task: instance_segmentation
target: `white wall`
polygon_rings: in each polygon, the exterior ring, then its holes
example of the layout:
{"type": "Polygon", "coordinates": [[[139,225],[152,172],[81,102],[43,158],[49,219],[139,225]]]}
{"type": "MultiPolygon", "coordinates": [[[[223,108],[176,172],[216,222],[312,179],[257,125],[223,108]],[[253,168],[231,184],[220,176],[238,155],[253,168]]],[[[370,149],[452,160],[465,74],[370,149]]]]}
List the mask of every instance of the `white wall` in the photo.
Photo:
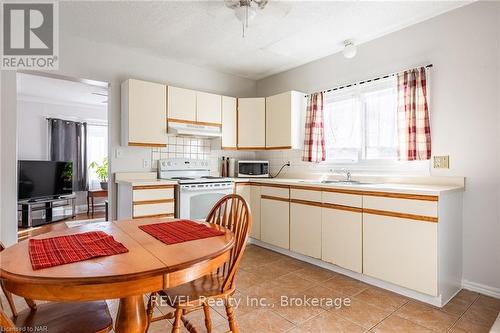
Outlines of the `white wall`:
{"type": "Polygon", "coordinates": [[[16,135],[16,72],[8,71],[10,72],[0,72],[1,92],[0,104],[1,108],[0,113],[0,180],[0,191],[1,195],[0,206],[0,240],[6,245],[14,243],[17,239],[17,190],[16,135]]]}
{"type": "Polygon", "coordinates": [[[48,134],[47,117],[51,117],[69,120],[106,123],[107,121],[107,108],[103,107],[63,104],[57,104],[40,101],[34,101],[21,97],[17,104],[18,160],[29,159],[33,159],[44,160],[49,158],[48,153],[48,134]]]}
{"type": "Polygon", "coordinates": [[[431,121],[434,155],[450,154],[450,170],[431,170],[432,175],[467,176],[464,197],[464,257],[464,279],[495,288],[500,288],[500,213],[499,209],[500,195],[500,126],[499,75],[500,3],[488,2],[478,2],[358,46],[358,53],[354,59],[347,60],[339,53],[261,80],[257,82],[258,95],[265,96],[293,89],[308,92],[312,92],[385,74],[418,65],[431,63],[435,65],[431,72],[431,121]]]}
{"type": "MultiPolygon", "coordinates": [[[[70,35],[65,30],[65,23],[72,19],[65,15],[65,10],[72,2],[61,2],[59,10],[60,14],[60,39],[59,70],[54,73],[79,78],[86,78],[110,83],[108,120],[110,127],[110,161],[112,173],[120,171],[143,171],[142,160],[151,158],[151,149],[125,148],[123,158],[115,158],[114,150],[120,145],[120,83],[130,77],[164,83],[232,96],[246,97],[256,95],[256,85],[255,81],[191,65],[183,64],[137,50],[106,44],[98,43],[70,35]]],[[[17,228],[16,221],[16,130],[16,107],[15,103],[16,93],[15,77],[3,70],[1,75],[6,77],[2,82],[2,101],[1,141],[2,147],[1,191],[2,195],[1,218],[2,233],[1,238],[5,243],[10,244],[15,241],[17,228]]],[[[115,201],[115,187],[110,194],[113,204],[115,201]]]]}

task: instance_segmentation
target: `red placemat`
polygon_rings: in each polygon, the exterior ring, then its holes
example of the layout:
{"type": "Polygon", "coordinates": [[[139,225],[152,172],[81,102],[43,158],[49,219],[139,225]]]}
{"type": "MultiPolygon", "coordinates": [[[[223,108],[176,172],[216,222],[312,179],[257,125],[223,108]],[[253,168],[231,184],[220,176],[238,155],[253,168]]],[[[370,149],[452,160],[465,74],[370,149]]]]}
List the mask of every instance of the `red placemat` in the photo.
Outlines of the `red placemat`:
{"type": "Polygon", "coordinates": [[[42,239],[30,239],[28,246],[29,254],[33,270],[34,270],[86,260],[97,257],[113,255],[128,252],[128,250],[123,244],[118,242],[110,235],[102,231],[94,231],[85,233],[42,239]]]}
{"type": "Polygon", "coordinates": [[[166,244],[172,244],[206,238],[224,235],[224,232],[190,220],[179,220],[179,221],[159,223],[139,226],[139,228],[154,237],[166,244]]]}

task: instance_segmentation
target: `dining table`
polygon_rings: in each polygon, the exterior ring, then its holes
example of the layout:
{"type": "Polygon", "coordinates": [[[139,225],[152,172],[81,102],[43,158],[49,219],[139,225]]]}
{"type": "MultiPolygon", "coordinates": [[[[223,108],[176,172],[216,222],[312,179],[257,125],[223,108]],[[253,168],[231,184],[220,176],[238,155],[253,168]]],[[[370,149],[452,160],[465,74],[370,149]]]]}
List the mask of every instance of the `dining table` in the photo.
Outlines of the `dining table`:
{"type": "Polygon", "coordinates": [[[160,290],[171,288],[196,279],[212,272],[229,259],[230,251],[234,244],[234,234],[229,230],[219,226],[210,226],[225,232],[221,235],[167,245],[139,228],[139,226],[177,220],[165,218],[145,218],[139,219],[94,223],[46,233],[32,238],[39,239],[76,234],[92,231],[104,231],[127,248],[128,252],[116,255],[106,256],[37,270],[33,270],[28,253],[28,240],[22,241],[5,249],[0,254],[0,276],[6,289],[16,295],[34,300],[63,302],[119,299],[119,305],[115,323],[115,333],[144,333],[148,325],[144,299],[144,295],[160,290]]]}

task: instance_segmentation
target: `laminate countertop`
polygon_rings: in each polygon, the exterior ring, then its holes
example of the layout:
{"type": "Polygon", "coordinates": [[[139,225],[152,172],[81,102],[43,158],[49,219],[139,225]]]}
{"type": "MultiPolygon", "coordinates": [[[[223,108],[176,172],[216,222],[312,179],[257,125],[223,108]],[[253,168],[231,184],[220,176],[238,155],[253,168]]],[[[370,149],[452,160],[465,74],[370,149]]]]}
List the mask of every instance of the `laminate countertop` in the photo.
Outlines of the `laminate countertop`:
{"type": "Polygon", "coordinates": [[[464,186],[456,185],[443,185],[421,184],[397,183],[388,183],[380,182],[370,183],[368,182],[354,185],[350,184],[328,183],[327,184],[323,183],[319,180],[307,179],[271,178],[234,178],[235,183],[252,183],[265,185],[266,184],[272,185],[275,184],[292,186],[295,188],[302,188],[306,189],[311,187],[318,188],[345,190],[349,191],[372,192],[378,192],[399,193],[421,195],[427,195],[438,196],[447,193],[464,191],[464,186]]]}

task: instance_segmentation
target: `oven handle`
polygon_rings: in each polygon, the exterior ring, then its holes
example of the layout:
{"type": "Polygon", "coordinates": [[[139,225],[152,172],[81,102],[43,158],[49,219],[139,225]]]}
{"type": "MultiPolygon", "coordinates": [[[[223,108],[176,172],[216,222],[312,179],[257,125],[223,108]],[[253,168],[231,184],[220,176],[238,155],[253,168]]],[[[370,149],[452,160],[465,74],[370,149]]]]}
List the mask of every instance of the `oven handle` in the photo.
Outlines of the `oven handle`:
{"type": "Polygon", "coordinates": [[[222,190],[231,190],[235,187],[234,186],[214,187],[208,187],[210,188],[203,187],[197,188],[199,187],[191,187],[185,186],[187,187],[181,187],[180,192],[216,192],[222,190]]]}

